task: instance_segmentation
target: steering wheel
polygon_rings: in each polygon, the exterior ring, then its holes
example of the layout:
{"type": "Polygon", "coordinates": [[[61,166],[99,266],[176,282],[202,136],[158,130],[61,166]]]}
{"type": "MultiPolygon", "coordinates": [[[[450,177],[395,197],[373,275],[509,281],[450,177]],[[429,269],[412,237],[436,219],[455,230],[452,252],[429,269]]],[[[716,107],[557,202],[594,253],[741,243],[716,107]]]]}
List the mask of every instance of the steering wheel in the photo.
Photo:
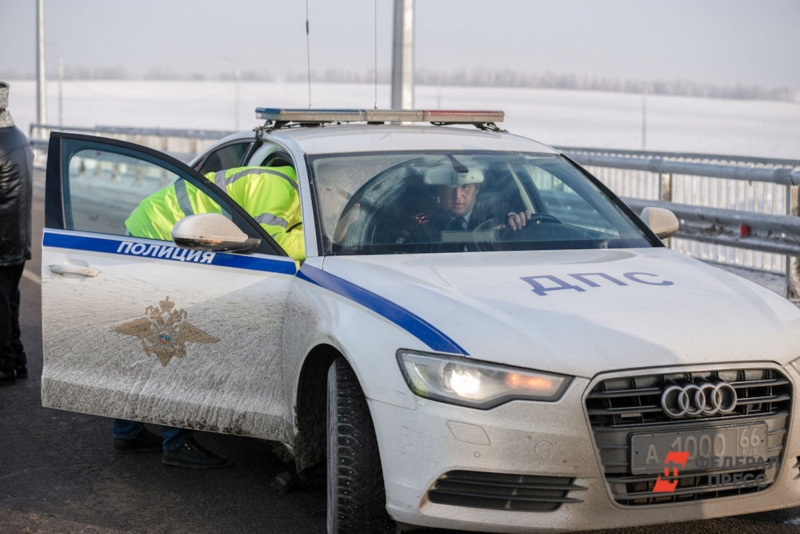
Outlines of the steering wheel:
{"type": "Polygon", "coordinates": [[[500,242],[526,240],[529,233],[536,232],[536,227],[541,224],[546,223],[563,225],[564,223],[554,216],[546,213],[531,214],[531,218],[527,220],[525,227],[515,231],[508,226],[507,218],[494,217],[482,223],[475,228],[475,232],[480,232],[482,235],[482,240],[483,244],[476,242],[480,250],[486,249],[491,251],[496,243],[500,242]],[[487,236],[487,232],[492,232],[487,236]]]}
{"type": "MultiPolygon", "coordinates": [[[[483,231],[492,230],[496,233],[502,235],[512,231],[508,226],[507,219],[499,217],[493,217],[478,225],[475,229],[475,231],[483,231]]],[[[526,225],[523,229],[531,225],[536,225],[544,223],[563,224],[558,218],[550,214],[544,213],[538,213],[536,214],[531,214],[531,218],[527,220],[526,225]]]]}
{"type": "Polygon", "coordinates": [[[564,224],[559,219],[554,216],[550,214],[544,213],[539,213],[535,214],[531,214],[530,218],[527,222],[526,226],[532,224],[540,224],[544,222],[559,224],[564,224]]]}

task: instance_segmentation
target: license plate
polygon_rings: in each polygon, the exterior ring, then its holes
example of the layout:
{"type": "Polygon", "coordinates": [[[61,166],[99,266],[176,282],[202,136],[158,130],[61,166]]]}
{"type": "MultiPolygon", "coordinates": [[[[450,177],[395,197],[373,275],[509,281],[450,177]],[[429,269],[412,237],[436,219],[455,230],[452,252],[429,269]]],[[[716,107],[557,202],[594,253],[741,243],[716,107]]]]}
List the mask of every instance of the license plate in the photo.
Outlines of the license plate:
{"type": "Polygon", "coordinates": [[[631,468],[633,474],[654,473],[664,472],[667,454],[672,451],[679,452],[690,452],[686,466],[681,471],[699,471],[713,469],[721,469],[724,465],[729,468],[747,465],[747,458],[766,458],[767,442],[767,424],[703,429],[701,430],[653,433],[647,434],[634,434],[631,439],[631,468]],[[731,456],[730,460],[724,459],[731,456]]]}

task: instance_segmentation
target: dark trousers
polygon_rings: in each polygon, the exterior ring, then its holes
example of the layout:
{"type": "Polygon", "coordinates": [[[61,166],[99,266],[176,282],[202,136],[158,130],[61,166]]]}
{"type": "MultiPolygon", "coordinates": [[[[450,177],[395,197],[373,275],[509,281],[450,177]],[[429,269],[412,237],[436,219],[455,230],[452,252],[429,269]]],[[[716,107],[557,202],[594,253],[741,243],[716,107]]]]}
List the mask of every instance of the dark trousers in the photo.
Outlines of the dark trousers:
{"type": "Polygon", "coordinates": [[[0,266],[0,372],[9,372],[14,369],[26,366],[26,356],[20,338],[19,315],[20,297],[19,284],[24,268],[24,263],[18,265],[6,266],[0,266]]]}
{"type": "MultiPolygon", "coordinates": [[[[192,438],[193,431],[191,430],[166,426],[162,426],[162,450],[175,450],[180,448],[188,441],[192,438]]],[[[115,439],[122,439],[126,440],[135,438],[146,429],[143,423],[119,419],[114,419],[113,426],[113,434],[115,439]]]]}

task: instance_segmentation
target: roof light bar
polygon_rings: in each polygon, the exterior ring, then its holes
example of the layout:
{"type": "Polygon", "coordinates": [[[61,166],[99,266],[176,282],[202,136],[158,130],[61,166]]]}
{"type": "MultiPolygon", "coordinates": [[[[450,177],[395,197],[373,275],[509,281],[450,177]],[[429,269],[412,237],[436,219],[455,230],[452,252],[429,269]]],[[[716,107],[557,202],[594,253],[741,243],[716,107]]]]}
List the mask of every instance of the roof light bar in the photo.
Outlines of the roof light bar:
{"type": "Polygon", "coordinates": [[[504,116],[504,111],[436,110],[370,110],[348,109],[300,109],[256,108],[256,119],[300,123],[359,122],[427,122],[449,124],[466,124],[503,122],[504,116]]]}

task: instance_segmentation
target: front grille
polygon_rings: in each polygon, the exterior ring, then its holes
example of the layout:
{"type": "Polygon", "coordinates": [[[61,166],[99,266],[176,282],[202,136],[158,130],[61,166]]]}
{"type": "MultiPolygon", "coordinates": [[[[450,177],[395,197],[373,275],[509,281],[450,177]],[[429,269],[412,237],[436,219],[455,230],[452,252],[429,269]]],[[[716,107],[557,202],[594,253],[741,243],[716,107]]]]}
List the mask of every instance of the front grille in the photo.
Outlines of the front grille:
{"type": "Polygon", "coordinates": [[[565,503],[579,503],[583,501],[567,496],[569,492],[587,489],[573,484],[573,478],[492,473],[465,471],[450,471],[441,476],[427,493],[428,500],[433,503],[474,508],[501,510],[546,512],[555,510],[565,503]]]}
{"type": "Polygon", "coordinates": [[[735,369],[720,371],[691,372],[611,378],[599,382],[587,397],[586,406],[607,483],[616,502],[630,506],[709,499],[762,491],[771,485],[777,477],[778,468],[764,469],[765,462],[753,465],[719,464],[706,469],[680,473],[675,491],[671,493],[656,493],[652,491],[659,474],[633,474],[631,466],[631,439],[632,435],[676,431],[695,431],[713,426],[765,423],[767,427],[765,460],[774,459],[780,467],[791,406],[792,390],[788,379],[775,369],[735,369]],[[738,400],[730,413],[675,419],[667,415],[661,407],[661,395],[664,388],[673,385],[716,383],[724,380],[736,390],[738,400]],[[730,480],[751,480],[757,476],[763,483],[751,487],[734,483],[722,485],[718,482],[722,476],[731,476],[730,480]]]}
{"type": "Polygon", "coordinates": [[[729,383],[737,390],[738,400],[735,410],[731,415],[714,417],[717,418],[743,416],[768,416],[789,408],[790,404],[791,390],[789,381],[774,369],[750,369],[740,370],[641,376],[609,379],[597,385],[587,399],[587,408],[592,426],[623,425],[645,425],[657,423],[675,423],[663,411],[660,405],[661,390],[667,385],[680,383],[724,380],[729,383]]]}

